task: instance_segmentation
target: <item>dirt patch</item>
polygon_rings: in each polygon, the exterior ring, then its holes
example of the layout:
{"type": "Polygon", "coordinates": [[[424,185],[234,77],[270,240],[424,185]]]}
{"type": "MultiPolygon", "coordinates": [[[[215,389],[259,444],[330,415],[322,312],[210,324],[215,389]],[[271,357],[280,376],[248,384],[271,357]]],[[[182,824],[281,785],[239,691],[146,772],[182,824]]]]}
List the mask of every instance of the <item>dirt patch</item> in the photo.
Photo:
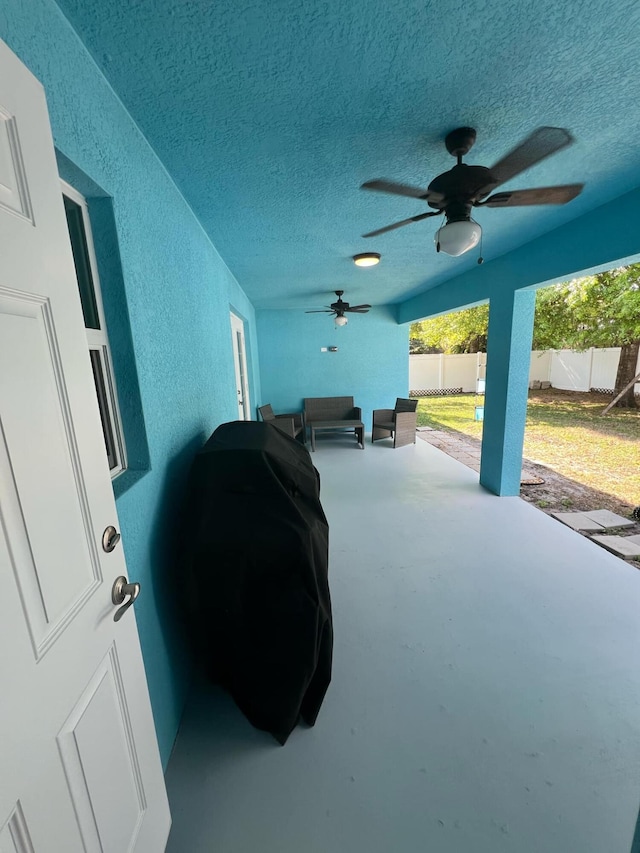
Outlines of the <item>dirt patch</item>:
{"type": "Polygon", "coordinates": [[[524,459],[523,464],[526,470],[545,482],[538,485],[522,485],[520,496],[529,502],[535,503],[537,507],[548,512],[571,511],[586,511],[600,509],[606,509],[631,519],[634,506],[623,502],[616,497],[584,485],[562,475],[543,465],[524,459]]]}
{"type": "Polygon", "coordinates": [[[593,391],[586,392],[567,390],[555,388],[549,388],[547,389],[529,389],[529,396],[542,402],[551,403],[556,403],[561,400],[573,404],[577,401],[589,406],[596,405],[599,413],[613,401],[613,393],[593,391]]]}

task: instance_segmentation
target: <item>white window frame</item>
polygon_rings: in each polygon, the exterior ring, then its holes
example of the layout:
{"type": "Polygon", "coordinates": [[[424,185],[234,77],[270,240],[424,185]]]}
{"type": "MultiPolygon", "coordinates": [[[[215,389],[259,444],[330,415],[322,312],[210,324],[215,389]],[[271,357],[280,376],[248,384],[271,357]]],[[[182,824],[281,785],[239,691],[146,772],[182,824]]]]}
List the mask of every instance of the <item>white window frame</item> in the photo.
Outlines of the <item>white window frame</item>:
{"type": "MultiPolygon", "coordinates": [[[[112,433],[116,465],[110,471],[112,480],[127,469],[127,457],[115,379],[112,366],[112,359],[103,307],[102,295],[89,214],[86,199],[69,184],[60,180],[62,193],[79,206],[81,211],[86,240],[100,330],[86,328],[88,354],[91,350],[99,352],[107,407],[107,413],[112,433]]],[[[102,408],[98,399],[101,418],[103,414],[102,408]]]]}

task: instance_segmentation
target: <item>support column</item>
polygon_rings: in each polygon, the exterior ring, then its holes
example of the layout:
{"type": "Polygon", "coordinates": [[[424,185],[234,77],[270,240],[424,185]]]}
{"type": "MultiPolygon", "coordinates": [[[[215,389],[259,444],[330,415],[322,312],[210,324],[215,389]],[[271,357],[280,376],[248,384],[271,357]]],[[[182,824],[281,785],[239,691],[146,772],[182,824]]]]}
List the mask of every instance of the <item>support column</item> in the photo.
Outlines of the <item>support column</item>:
{"type": "Polygon", "coordinates": [[[480,476],[480,483],[495,495],[519,495],[520,486],[524,432],[525,426],[535,303],[535,290],[521,290],[492,296],[490,302],[487,349],[486,390],[480,476]]]}

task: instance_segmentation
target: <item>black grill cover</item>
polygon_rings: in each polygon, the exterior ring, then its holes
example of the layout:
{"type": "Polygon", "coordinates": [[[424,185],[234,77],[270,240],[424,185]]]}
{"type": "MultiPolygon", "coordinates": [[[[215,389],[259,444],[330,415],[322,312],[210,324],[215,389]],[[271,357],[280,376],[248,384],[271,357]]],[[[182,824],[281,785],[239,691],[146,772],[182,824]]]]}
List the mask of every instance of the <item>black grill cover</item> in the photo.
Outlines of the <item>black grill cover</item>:
{"type": "Polygon", "coordinates": [[[328,525],[319,500],[319,478],[306,448],[270,424],[238,421],[219,426],[195,458],[190,475],[187,505],[187,536],[183,551],[189,624],[199,655],[209,676],[227,689],[250,722],[284,743],[300,718],[313,726],[330,681],[333,639],[330,597],[328,583],[328,525]]]}

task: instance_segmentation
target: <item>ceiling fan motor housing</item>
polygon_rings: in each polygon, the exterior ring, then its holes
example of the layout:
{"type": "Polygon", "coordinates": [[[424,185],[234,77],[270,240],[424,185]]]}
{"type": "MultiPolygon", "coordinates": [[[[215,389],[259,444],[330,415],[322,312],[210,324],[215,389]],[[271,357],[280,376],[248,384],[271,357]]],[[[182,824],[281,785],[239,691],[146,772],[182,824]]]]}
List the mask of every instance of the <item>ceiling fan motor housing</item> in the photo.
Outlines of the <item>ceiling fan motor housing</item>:
{"type": "Polygon", "coordinates": [[[350,307],[349,303],[342,300],[342,294],[344,293],[343,289],[338,291],[334,291],[338,297],[337,302],[332,303],[330,306],[334,311],[338,312],[339,317],[346,310],[350,307]]]}
{"type": "Polygon", "coordinates": [[[471,214],[471,204],[463,201],[455,200],[456,201],[449,202],[444,210],[447,222],[469,221],[471,214]]]}
{"type": "Polygon", "coordinates": [[[482,166],[460,164],[455,166],[450,170],[436,177],[429,185],[428,190],[442,195],[445,199],[444,206],[442,202],[428,202],[431,207],[448,211],[452,204],[458,202],[463,202],[469,206],[481,195],[488,195],[492,187],[496,183],[489,169],[482,166]]]}

